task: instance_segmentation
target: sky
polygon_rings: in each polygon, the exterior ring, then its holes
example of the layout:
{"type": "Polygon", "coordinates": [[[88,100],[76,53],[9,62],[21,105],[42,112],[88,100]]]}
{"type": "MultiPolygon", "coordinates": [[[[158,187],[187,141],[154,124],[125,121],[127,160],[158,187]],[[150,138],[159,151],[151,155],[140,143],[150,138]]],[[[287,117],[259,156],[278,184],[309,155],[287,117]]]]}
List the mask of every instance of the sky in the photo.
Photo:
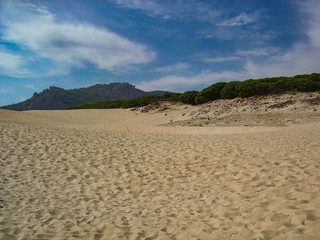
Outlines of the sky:
{"type": "Polygon", "coordinates": [[[200,90],[216,82],[240,80],[279,76],[290,76],[320,72],[320,0],[128,0],[0,0],[0,106],[20,102],[30,98],[34,92],[40,92],[50,86],[55,86],[67,89],[86,87],[97,84],[107,84],[113,82],[128,82],[145,91],[162,90],[181,92],[192,90],[200,90]]]}

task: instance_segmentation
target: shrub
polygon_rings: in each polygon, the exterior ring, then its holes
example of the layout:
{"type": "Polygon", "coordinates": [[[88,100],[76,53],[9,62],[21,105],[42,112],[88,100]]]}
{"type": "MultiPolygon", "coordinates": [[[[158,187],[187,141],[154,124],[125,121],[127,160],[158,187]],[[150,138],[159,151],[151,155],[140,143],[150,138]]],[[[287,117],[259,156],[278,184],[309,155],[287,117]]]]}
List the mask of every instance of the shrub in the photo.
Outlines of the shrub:
{"type": "Polygon", "coordinates": [[[238,85],[236,88],[237,95],[240,97],[245,98],[253,96],[257,94],[256,87],[256,82],[253,81],[255,80],[248,80],[238,85]]]}
{"type": "Polygon", "coordinates": [[[287,92],[288,91],[293,90],[295,87],[294,81],[290,79],[286,78],[288,79],[280,79],[276,82],[273,83],[269,85],[269,91],[270,93],[274,93],[278,94],[287,92]]]}
{"type": "Polygon", "coordinates": [[[320,74],[317,73],[313,73],[311,74],[305,79],[320,83],[320,74]]]}
{"type": "Polygon", "coordinates": [[[146,96],[144,96],[137,99],[138,101],[138,106],[143,107],[141,106],[146,106],[152,103],[157,101],[159,98],[158,96],[150,95],[146,96]]]}
{"type": "Polygon", "coordinates": [[[176,93],[169,92],[165,93],[161,96],[160,97],[161,100],[174,101],[180,101],[180,99],[181,93],[176,93]]]}
{"type": "Polygon", "coordinates": [[[205,103],[209,101],[207,98],[199,94],[198,94],[195,99],[195,104],[197,105],[205,103]]]}
{"type": "Polygon", "coordinates": [[[255,87],[256,89],[256,94],[259,95],[265,95],[269,93],[269,88],[270,84],[268,83],[262,82],[258,82],[255,87]]]}
{"type": "Polygon", "coordinates": [[[310,80],[306,79],[305,79],[299,79],[299,83],[297,88],[299,92],[300,91],[305,92],[316,91],[320,90],[320,83],[310,80]]]}
{"type": "Polygon", "coordinates": [[[222,99],[232,99],[237,97],[237,93],[236,90],[242,83],[238,81],[234,81],[226,84],[222,90],[221,89],[220,95],[222,99]]]}
{"type": "Polygon", "coordinates": [[[194,105],[195,103],[195,99],[197,96],[199,92],[197,91],[187,91],[180,96],[180,100],[181,102],[194,105]]]}
{"type": "Polygon", "coordinates": [[[199,103],[202,103],[215,100],[221,98],[220,92],[224,87],[227,84],[224,82],[219,82],[217,83],[216,83],[207,88],[203,89],[199,94],[199,103]]]}
{"type": "Polygon", "coordinates": [[[103,108],[121,108],[123,101],[124,100],[116,100],[112,101],[107,101],[103,108]]]}

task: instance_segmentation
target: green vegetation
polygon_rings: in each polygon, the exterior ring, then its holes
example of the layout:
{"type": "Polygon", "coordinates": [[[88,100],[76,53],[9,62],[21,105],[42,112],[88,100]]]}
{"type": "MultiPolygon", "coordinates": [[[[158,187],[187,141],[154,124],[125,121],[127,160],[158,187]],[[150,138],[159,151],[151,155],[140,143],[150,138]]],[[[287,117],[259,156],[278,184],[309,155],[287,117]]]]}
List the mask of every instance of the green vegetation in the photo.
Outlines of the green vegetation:
{"type": "Polygon", "coordinates": [[[280,94],[288,92],[295,95],[298,92],[315,92],[319,91],[320,95],[320,73],[311,73],[313,74],[298,75],[291,77],[278,77],[259,79],[255,80],[251,79],[242,82],[238,81],[227,82],[219,82],[214,84],[209,87],[204,89],[200,92],[196,91],[188,91],[182,94],[178,93],[172,93],[168,92],[160,96],[155,96],[151,95],[129,100],[120,100],[100,102],[92,104],[86,104],[79,107],[67,108],[68,109],[87,109],[92,108],[96,109],[103,108],[122,108],[141,107],[160,101],[180,101],[184,103],[195,105],[200,104],[218,99],[231,99],[239,97],[243,98],[271,94],[280,94]]]}
{"type": "Polygon", "coordinates": [[[196,104],[195,100],[199,93],[198,91],[187,91],[180,96],[180,101],[184,103],[195,105],[196,104]]]}
{"type": "Polygon", "coordinates": [[[207,88],[203,89],[196,97],[195,102],[196,104],[200,104],[222,98],[220,93],[227,83],[223,82],[219,82],[217,83],[216,83],[207,88]]]}
{"type": "Polygon", "coordinates": [[[155,103],[159,101],[180,101],[180,98],[181,94],[179,93],[174,93],[168,92],[161,95],[163,96],[149,95],[129,100],[120,100],[108,101],[98,102],[91,104],[86,104],[76,107],[65,108],[67,109],[65,110],[76,109],[103,109],[120,108],[124,108],[141,107],[146,106],[152,103],[155,103]]]}

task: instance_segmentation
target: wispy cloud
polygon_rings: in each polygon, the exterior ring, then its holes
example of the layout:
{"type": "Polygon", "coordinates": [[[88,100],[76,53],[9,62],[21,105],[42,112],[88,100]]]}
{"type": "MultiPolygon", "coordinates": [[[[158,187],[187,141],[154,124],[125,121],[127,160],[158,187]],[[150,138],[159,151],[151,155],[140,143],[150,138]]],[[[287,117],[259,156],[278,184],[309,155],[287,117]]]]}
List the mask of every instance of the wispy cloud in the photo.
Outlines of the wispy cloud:
{"type": "Polygon", "coordinates": [[[319,13],[320,5],[320,1],[316,0],[309,0],[307,1],[297,1],[297,5],[299,8],[301,14],[305,21],[306,25],[306,33],[309,38],[310,42],[310,44],[314,47],[318,49],[320,48],[320,17],[319,13]]]}
{"type": "MultiPolygon", "coordinates": [[[[72,67],[85,68],[87,62],[92,64],[100,69],[115,72],[119,69],[122,69],[134,64],[148,63],[155,58],[155,53],[142,44],[133,42],[105,28],[99,28],[90,24],[70,23],[57,21],[57,17],[44,7],[18,2],[10,3],[6,1],[2,8],[1,21],[5,27],[2,33],[2,39],[19,45],[33,53],[35,57],[47,59],[52,61],[64,71],[72,67]]],[[[8,65],[4,66],[8,72],[15,69],[14,66],[18,66],[23,60],[11,53],[12,67],[8,65]]]]}
{"type": "Polygon", "coordinates": [[[264,57],[269,56],[279,55],[280,53],[280,49],[276,47],[265,47],[263,48],[255,48],[243,50],[237,50],[234,54],[230,56],[216,57],[202,57],[201,60],[208,63],[228,62],[233,61],[240,61],[238,60],[244,61],[247,59],[264,56],[264,57]]]}
{"type": "Polygon", "coordinates": [[[151,1],[133,0],[114,0],[114,2],[118,4],[128,8],[139,9],[147,12],[151,15],[161,15],[166,16],[166,10],[165,6],[160,4],[155,1],[149,0],[151,1]]]}
{"type": "Polygon", "coordinates": [[[179,63],[172,65],[163,67],[159,67],[154,69],[155,72],[167,72],[182,71],[187,69],[191,66],[189,64],[185,63],[179,63]]]}
{"type": "Polygon", "coordinates": [[[224,57],[208,58],[204,58],[202,59],[204,62],[213,63],[223,62],[234,61],[240,60],[240,57],[235,56],[232,56],[228,57],[224,57]]]}
{"type": "Polygon", "coordinates": [[[241,13],[237,16],[233,18],[221,21],[220,20],[217,24],[216,22],[216,26],[231,26],[229,27],[236,26],[240,26],[255,22],[258,20],[258,12],[254,12],[256,13],[249,14],[245,13],[241,13]]]}
{"type": "Polygon", "coordinates": [[[0,65],[0,75],[7,75],[7,76],[19,78],[24,77],[32,77],[33,73],[29,71],[26,67],[26,64],[27,60],[25,57],[18,55],[9,53],[3,49],[0,49],[0,60],[1,58],[0,65]]]}
{"type": "Polygon", "coordinates": [[[289,76],[306,73],[319,72],[320,70],[320,52],[319,50],[302,43],[298,43],[288,51],[284,54],[268,58],[264,61],[257,63],[251,60],[248,61],[245,67],[246,75],[250,78],[270,77],[275,76],[289,76]]]}
{"type": "Polygon", "coordinates": [[[3,94],[8,94],[13,92],[12,89],[8,88],[0,88],[0,93],[3,94]]]}
{"type": "Polygon", "coordinates": [[[30,89],[34,91],[36,91],[40,90],[40,88],[34,84],[30,84],[32,83],[24,85],[24,87],[30,89]]]}
{"type": "Polygon", "coordinates": [[[286,52],[277,54],[266,59],[260,63],[256,63],[249,60],[245,67],[246,74],[250,77],[256,78],[261,77],[269,76],[292,75],[305,73],[320,72],[320,16],[318,12],[320,8],[320,2],[311,0],[309,1],[297,1],[297,7],[303,21],[305,34],[307,38],[305,41],[301,41],[296,43],[290,48],[286,52]]]}
{"type": "Polygon", "coordinates": [[[278,54],[280,53],[280,49],[276,47],[266,47],[262,48],[255,48],[247,50],[237,50],[235,54],[239,56],[269,56],[274,54],[278,54]]]}
{"type": "Polygon", "coordinates": [[[150,90],[161,89],[176,91],[182,89],[191,89],[197,86],[202,85],[207,85],[215,83],[213,82],[223,81],[242,80],[245,75],[241,72],[224,71],[219,73],[213,72],[207,70],[202,72],[191,77],[184,77],[172,75],[161,78],[150,82],[144,81],[137,85],[138,88],[148,91],[150,90]]]}
{"type": "Polygon", "coordinates": [[[198,20],[208,22],[215,22],[218,15],[220,15],[220,11],[217,9],[213,9],[208,3],[201,1],[195,1],[185,0],[173,1],[151,0],[146,1],[144,0],[109,0],[119,5],[127,8],[138,9],[143,11],[147,14],[151,16],[159,16],[165,19],[173,19],[188,20],[186,21],[193,20],[191,21],[198,20]]]}

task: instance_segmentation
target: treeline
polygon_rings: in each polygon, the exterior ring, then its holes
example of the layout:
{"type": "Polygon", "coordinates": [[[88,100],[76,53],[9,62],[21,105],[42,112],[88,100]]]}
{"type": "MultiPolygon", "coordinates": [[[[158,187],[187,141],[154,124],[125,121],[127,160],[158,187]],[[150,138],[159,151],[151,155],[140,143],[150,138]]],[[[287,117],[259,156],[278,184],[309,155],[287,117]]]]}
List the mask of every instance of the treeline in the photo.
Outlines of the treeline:
{"type": "Polygon", "coordinates": [[[251,79],[241,82],[240,81],[224,82],[219,82],[214,84],[207,88],[206,88],[199,92],[197,91],[188,91],[184,93],[180,96],[180,100],[184,103],[192,104],[195,105],[200,104],[218,99],[231,99],[239,97],[243,98],[247,98],[252,96],[256,96],[272,94],[280,94],[292,91],[293,92],[312,92],[320,90],[320,74],[316,73],[312,73],[314,74],[297,75],[293,77],[278,77],[259,79],[255,80],[251,79]]]}
{"type": "Polygon", "coordinates": [[[66,108],[66,110],[75,109],[105,109],[120,108],[124,108],[141,107],[146,106],[152,103],[155,103],[161,101],[180,101],[180,98],[181,94],[179,93],[175,93],[167,92],[160,96],[152,95],[145,96],[129,100],[118,100],[108,101],[98,102],[91,104],[86,104],[76,107],[72,107],[66,108]]]}
{"type": "Polygon", "coordinates": [[[180,101],[184,103],[195,105],[201,104],[218,99],[231,99],[239,97],[244,98],[263,95],[274,94],[280,94],[292,91],[293,92],[309,92],[320,91],[320,73],[311,73],[313,74],[298,75],[291,77],[278,77],[258,79],[257,80],[251,79],[245,81],[219,82],[212,85],[211,86],[200,91],[187,91],[183,93],[166,93],[161,96],[155,96],[151,95],[129,100],[119,100],[99,102],[92,104],[86,104],[78,107],[66,108],[69,109],[94,109],[117,108],[126,108],[147,106],[149,104],[161,101],[180,101]]]}

